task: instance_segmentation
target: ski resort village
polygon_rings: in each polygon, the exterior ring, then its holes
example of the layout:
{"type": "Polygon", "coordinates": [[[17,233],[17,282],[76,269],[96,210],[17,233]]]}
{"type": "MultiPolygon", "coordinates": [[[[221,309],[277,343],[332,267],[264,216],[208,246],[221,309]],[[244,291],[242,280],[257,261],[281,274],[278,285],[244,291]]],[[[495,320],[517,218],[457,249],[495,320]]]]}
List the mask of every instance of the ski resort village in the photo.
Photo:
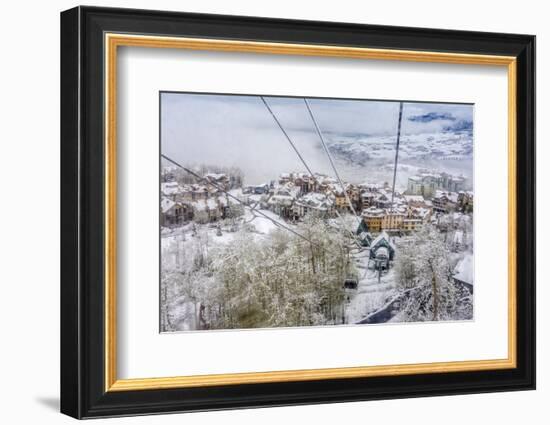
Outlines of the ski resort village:
{"type": "Polygon", "coordinates": [[[269,181],[249,185],[241,169],[203,166],[189,167],[164,161],[161,176],[161,247],[162,251],[161,314],[162,331],[168,331],[360,324],[472,319],[474,284],[473,280],[472,231],[473,193],[465,189],[465,177],[421,169],[408,177],[406,191],[396,191],[387,183],[368,182],[353,184],[326,175],[287,171],[269,181]]]}
{"type": "Polygon", "coordinates": [[[250,95],[162,93],[161,100],[160,208],[160,332],[320,326],[377,326],[383,324],[474,320],[474,279],[473,104],[303,98],[250,95]]]}

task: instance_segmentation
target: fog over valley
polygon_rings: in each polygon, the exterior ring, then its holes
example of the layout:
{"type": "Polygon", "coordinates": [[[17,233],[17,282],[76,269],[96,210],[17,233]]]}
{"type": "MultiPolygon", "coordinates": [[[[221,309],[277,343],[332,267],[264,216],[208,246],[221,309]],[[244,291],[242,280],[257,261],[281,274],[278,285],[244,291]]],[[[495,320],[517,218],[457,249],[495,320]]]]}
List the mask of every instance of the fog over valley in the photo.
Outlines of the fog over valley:
{"type": "MultiPolygon", "coordinates": [[[[179,163],[189,165],[209,165],[241,168],[247,184],[257,184],[271,181],[283,172],[296,171],[306,172],[304,165],[259,96],[187,94],[183,93],[161,93],[161,152],[179,163]]],[[[354,183],[369,181],[382,183],[393,178],[399,108],[399,102],[385,101],[341,100],[308,98],[309,104],[342,179],[354,183]]],[[[465,176],[471,185],[473,170],[473,105],[429,103],[404,103],[396,186],[401,189],[406,186],[407,178],[421,167],[465,176]]],[[[266,101],[312,172],[334,175],[328,158],[302,98],[286,98],[265,96],[266,101]]]]}

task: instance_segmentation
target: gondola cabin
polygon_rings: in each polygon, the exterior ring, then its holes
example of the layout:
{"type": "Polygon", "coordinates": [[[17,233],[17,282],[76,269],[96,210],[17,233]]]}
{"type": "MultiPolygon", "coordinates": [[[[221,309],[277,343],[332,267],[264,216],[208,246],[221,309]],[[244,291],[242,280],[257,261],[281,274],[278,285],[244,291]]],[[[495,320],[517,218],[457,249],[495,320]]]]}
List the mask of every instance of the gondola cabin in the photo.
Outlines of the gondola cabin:
{"type": "Polygon", "coordinates": [[[349,290],[357,290],[358,284],[358,283],[357,279],[353,278],[346,278],[344,282],[344,289],[349,290]]]}

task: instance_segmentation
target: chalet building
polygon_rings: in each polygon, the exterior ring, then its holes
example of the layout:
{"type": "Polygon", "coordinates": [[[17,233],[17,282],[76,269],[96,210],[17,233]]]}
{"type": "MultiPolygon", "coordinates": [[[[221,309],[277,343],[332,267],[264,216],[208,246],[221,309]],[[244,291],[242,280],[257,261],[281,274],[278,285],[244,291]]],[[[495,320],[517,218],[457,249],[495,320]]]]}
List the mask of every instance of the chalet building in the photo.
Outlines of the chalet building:
{"type": "Polygon", "coordinates": [[[282,186],[288,184],[286,183],[292,182],[292,174],[290,173],[282,173],[279,178],[278,184],[282,186]]]}
{"type": "Polygon", "coordinates": [[[377,208],[383,209],[390,208],[391,206],[391,196],[386,194],[387,193],[381,193],[376,196],[376,197],[374,201],[377,208]]]}
{"type": "Polygon", "coordinates": [[[461,212],[466,213],[472,213],[473,211],[473,192],[469,191],[463,192],[465,191],[460,191],[458,194],[457,201],[458,207],[461,212]]]}
{"type": "Polygon", "coordinates": [[[440,194],[436,196],[432,199],[433,207],[434,212],[445,213],[447,210],[447,204],[449,200],[445,194],[444,193],[440,193],[440,194]]]}
{"type": "Polygon", "coordinates": [[[369,232],[377,233],[385,231],[390,232],[398,232],[403,231],[408,232],[418,230],[423,224],[427,223],[431,215],[431,210],[426,208],[409,208],[404,204],[395,202],[393,208],[379,208],[372,206],[362,211],[362,216],[363,222],[369,232]]]}
{"type": "Polygon", "coordinates": [[[422,225],[428,223],[432,215],[432,209],[430,208],[418,207],[416,208],[412,207],[414,208],[409,208],[407,212],[407,218],[416,219],[420,219],[422,225]]]}
{"type": "Polygon", "coordinates": [[[209,199],[212,198],[217,198],[224,195],[225,191],[212,186],[204,185],[191,184],[189,185],[185,185],[181,187],[178,199],[189,202],[209,199]]]}
{"type": "Polygon", "coordinates": [[[422,195],[404,195],[403,197],[406,203],[409,207],[416,208],[428,207],[428,204],[431,208],[431,203],[430,201],[426,201],[422,195]]]}
{"type": "Polygon", "coordinates": [[[361,194],[361,210],[363,210],[375,205],[376,194],[374,192],[366,191],[362,193],[361,194]]]}
{"type": "Polygon", "coordinates": [[[293,180],[294,185],[299,188],[301,194],[306,194],[317,190],[317,186],[316,179],[308,174],[302,173],[298,173],[293,180]]]}
{"type": "Polygon", "coordinates": [[[175,202],[169,198],[164,197],[161,201],[161,206],[160,225],[168,227],[182,225],[185,221],[191,220],[193,216],[191,208],[190,209],[188,205],[175,202]]]}
{"type": "Polygon", "coordinates": [[[445,213],[451,212],[456,209],[458,202],[458,194],[455,192],[450,192],[436,191],[432,199],[432,203],[434,212],[445,213]]]}
{"type": "Polygon", "coordinates": [[[161,181],[164,182],[171,182],[175,181],[176,177],[176,168],[174,167],[170,167],[166,166],[162,168],[161,177],[161,181]]]}
{"type": "Polygon", "coordinates": [[[182,192],[180,185],[175,181],[168,181],[170,182],[165,182],[161,183],[161,193],[163,197],[170,199],[173,201],[177,201],[182,192]]]}
{"type": "Polygon", "coordinates": [[[325,217],[330,217],[334,215],[335,202],[333,197],[320,193],[315,193],[311,192],[297,199],[292,206],[293,218],[298,219],[303,217],[309,213],[315,213],[325,217]]]}
{"type": "Polygon", "coordinates": [[[374,261],[375,269],[388,269],[390,265],[394,258],[395,252],[395,247],[391,241],[390,238],[386,232],[382,232],[373,240],[370,246],[370,259],[374,261]]]}
{"type": "Polygon", "coordinates": [[[402,230],[409,232],[415,231],[420,229],[423,223],[421,219],[417,218],[408,217],[403,219],[402,230]]]}
{"type": "Polygon", "coordinates": [[[273,192],[267,201],[268,207],[275,213],[284,218],[290,219],[294,217],[293,205],[298,196],[299,189],[292,182],[288,182],[283,185],[274,188],[273,192]]]}
{"type": "Polygon", "coordinates": [[[406,216],[406,212],[402,210],[395,210],[391,211],[386,211],[382,220],[382,230],[385,230],[393,232],[398,231],[403,229],[404,220],[406,216]]]}
{"type": "Polygon", "coordinates": [[[338,210],[349,210],[349,205],[346,197],[343,191],[341,190],[335,190],[333,192],[335,199],[335,205],[338,210]]]}
{"type": "Polygon", "coordinates": [[[380,191],[383,187],[379,184],[373,183],[362,183],[358,185],[361,192],[362,193],[368,192],[372,193],[376,193],[380,191]]]}
{"type": "Polygon", "coordinates": [[[445,173],[432,173],[424,170],[417,175],[409,177],[407,185],[407,194],[412,195],[421,195],[426,198],[430,198],[434,195],[436,190],[442,190],[452,192],[457,192],[463,190],[466,180],[463,176],[455,176],[445,173]]]}
{"type": "Polygon", "coordinates": [[[229,190],[230,188],[230,180],[228,176],[226,174],[222,173],[209,173],[204,175],[204,179],[213,186],[225,190],[229,190]]]}
{"type": "Polygon", "coordinates": [[[222,192],[213,188],[210,191],[206,186],[198,185],[187,185],[181,186],[174,182],[166,182],[161,185],[162,200],[161,201],[161,225],[166,226],[174,226],[181,225],[191,220],[201,223],[213,222],[226,217],[229,209],[229,203],[226,195],[222,192]]]}
{"type": "Polygon", "coordinates": [[[223,213],[223,209],[221,205],[218,200],[213,198],[207,199],[201,199],[190,202],[193,209],[194,220],[198,223],[204,223],[213,222],[218,220],[222,218],[223,213]]]}
{"type": "Polygon", "coordinates": [[[382,224],[385,213],[385,211],[381,209],[374,207],[369,208],[362,211],[362,216],[363,220],[366,225],[369,232],[379,233],[382,229],[382,224]]]}
{"type": "Polygon", "coordinates": [[[361,197],[361,193],[359,187],[355,185],[351,184],[347,186],[346,190],[349,198],[353,206],[356,211],[361,210],[362,201],[361,197]]]}
{"type": "Polygon", "coordinates": [[[343,190],[340,184],[331,184],[328,190],[335,198],[335,205],[338,210],[343,211],[347,211],[351,212],[352,208],[350,207],[350,203],[355,211],[362,211],[362,203],[361,194],[358,186],[351,184],[345,184],[345,188],[343,190]]]}

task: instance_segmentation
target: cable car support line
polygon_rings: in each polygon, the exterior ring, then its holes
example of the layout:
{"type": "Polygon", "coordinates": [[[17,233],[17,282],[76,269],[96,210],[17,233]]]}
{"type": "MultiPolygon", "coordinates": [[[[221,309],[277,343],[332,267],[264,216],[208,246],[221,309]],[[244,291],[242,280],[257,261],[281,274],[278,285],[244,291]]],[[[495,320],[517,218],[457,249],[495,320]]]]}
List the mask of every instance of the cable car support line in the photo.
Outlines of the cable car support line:
{"type": "Polygon", "coordinates": [[[311,109],[308,102],[306,98],[303,98],[304,101],[310,116],[315,126],[318,135],[326,153],[328,157],[333,170],[338,180],[351,210],[355,216],[357,220],[359,225],[361,225],[361,220],[358,216],[356,211],[352,204],[350,199],[348,195],[342,180],[336,168],[336,167],[324,140],[322,133],[315,119],[311,109]]]}
{"type": "Polygon", "coordinates": [[[161,154],[161,157],[185,171],[193,176],[199,180],[223,192],[228,196],[238,202],[238,203],[260,215],[272,222],[277,226],[289,231],[312,245],[320,248],[324,250],[323,247],[313,242],[309,239],[301,234],[268,216],[260,210],[256,210],[249,206],[220,186],[208,180],[189,169],[185,167],[163,154],[161,154]]]}
{"type": "MultiPolygon", "coordinates": [[[[282,125],[267,102],[263,96],[260,96],[264,104],[278,126],[281,130],[285,137],[292,147],[295,152],[298,156],[311,177],[315,182],[319,183],[319,182],[301,154],[293,142],[288,134],[284,129],[282,125]]],[[[354,232],[349,229],[345,222],[343,218],[335,208],[335,212],[337,216],[342,222],[343,230],[349,233],[351,237],[360,248],[361,246],[359,242],[358,242],[354,232]]],[[[329,200],[327,193],[325,193],[325,199],[329,200]]]]}
{"type": "Polygon", "coordinates": [[[393,211],[393,207],[395,190],[396,177],[398,158],[401,130],[402,117],[403,107],[403,102],[400,102],[399,109],[398,128],[397,133],[396,148],[393,177],[392,192],[390,210],[390,216],[393,211]]]}

